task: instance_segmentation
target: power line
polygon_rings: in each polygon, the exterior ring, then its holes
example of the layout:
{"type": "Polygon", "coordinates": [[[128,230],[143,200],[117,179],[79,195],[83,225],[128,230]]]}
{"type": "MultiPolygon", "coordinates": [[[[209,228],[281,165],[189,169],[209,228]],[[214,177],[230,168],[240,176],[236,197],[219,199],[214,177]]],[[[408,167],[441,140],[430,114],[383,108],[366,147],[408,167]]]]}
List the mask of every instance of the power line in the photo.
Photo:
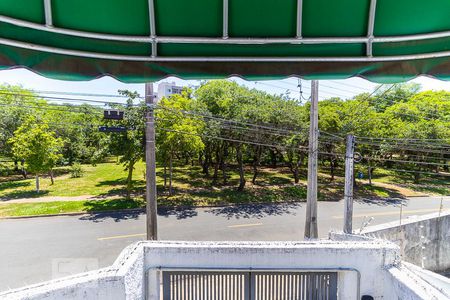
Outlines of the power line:
{"type": "MultiPolygon", "coordinates": [[[[388,101],[389,104],[393,105],[398,104],[402,104],[406,103],[411,100],[410,98],[400,97],[395,97],[392,99],[385,99],[384,97],[384,100],[388,101]],[[406,100],[404,101],[393,101],[395,100],[406,100]]],[[[429,118],[417,115],[399,112],[395,112],[395,111],[391,113],[394,113],[407,116],[419,118],[423,118],[431,121],[433,117],[440,117],[435,114],[428,112],[426,114],[427,116],[431,116],[431,118],[429,118]]],[[[377,97],[377,99],[380,99],[380,97],[377,97]]],[[[384,94],[386,91],[383,93],[384,94]]]]}
{"type": "Polygon", "coordinates": [[[18,96],[26,98],[31,98],[35,99],[37,98],[41,98],[45,100],[55,100],[73,102],[79,102],[83,103],[87,102],[91,103],[104,104],[126,105],[126,103],[117,102],[105,101],[86,99],[69,98],[63,97],[41,96],[43,95],[33,95],[21,93],[15,93],[0,91],[0,95],[5,95],[18,96]]]}
{"type": "MultiPolygon", "coordinates": [[[[288,147],[280,145],[272,144],[259,143],[255,142],[236,139],[222,137],[209,135],[194,133],[184,131],[167,129],[158,127],[157,129],[160,130],[168,132],[174,132],[189,135],[209,138],[227,141],[238,143],[254,145],[262,146],[272,148],[277,148],[287,150],[291,150],[303,152],[308,153],[308,147],[299,146],[295,147],[288,147]]],[[[342,156],[343,157],[344,155],[339,153],[325,152],[317,151],[317,153],[324,155],[342,156]]]]}
{"type": "Polygon", "coordinates": [[[339,82],[341,81],[333,80],[335,81],[330,81],[336,84],[338,84],[354,88],[356,88],[367,91],[369,91],[372,89],[365,88],[358,86],[347,83],[339,82]]]}
{"type": "Polygon", "coordinates": [[[437,176],[450,177],[450,174],[440,173],[425,172],[421,171],[412,170],[396,169],[391,168],[388,170],[393,171],[401,172],[412,173],[425,174],[437,176]]]}
{"type": "Polygon", "coordinates": [[[18,107],[34,109],[41,110],[47,110],[63,112],[77,113],[82,114],[99,115],[102,113],[100,112],[88,111],[74,110],[70,109],[69,110],[67,106],[60,105],[59,107],[61,108],[65,107],[67,109],[60,109],[56,107],[49,105],[51,106],[37,106],[39,105],[33,106],[18,104],[17,105],[11,104],[4,104],[0,103],[0,106],[13,107],[18,107]]]}
{"type": "MultiPolygon", "coordinates": [[[[352,93],[353,95],[353,92],[348,90],[345,90],[330,86],[327,85],[322,82],[320,83],[320,87],[324,87],[334,89],[345,92],[346,93],[352,93]]],[[[329,94],[333,94],[340,97],[344,97],[345,98],[349,96],[347,95],[339,94],[335,92],[323,91],[325,93],[329,94]]],[[[287,82],[281,82],[287,84],[294,86],[297,86],[293,83],[287,82]]],[[[305,86],[305,88],[310,89],[310,87],[305,86]]]]}
{"type": "MultiPolygon", "coordinates": [[[[401,153],[396,155],[402,156],[406,156],[409,158],[418,158],[418,161],[426,161],[435,160],[430,162],[442,161],[445,160],[449,160],[441,156],[440,157],[432,156],[426,156],[426,154],[418,155],[408,154],[404,154],[402,155],[401,153]]],[[[374,155],[383,155],[377,151],[376,150],[374,155]]],[[[373,151],[372,152],[373,154],[373,151]]]]}
{"type": "MultiPolygon", "coordinates": [[[[289,91],[300,94],[301,93],[297,90],[291,89],[293,88],[282,87],[272,84],[264,82],[256,81],[255,83],[268,86],[271,87],[281,89],[279,90],[289,91]]],[[[348,96],[326,91],[322,91],[322,93],[333,95],[346,98],[348,96]]],[[[296,85],[295,84],[284,82],[283,83],[292,85],[296,85]]],[[[309,87],[305,87],[305,88],[309,88],[310,89],[309,87]]]]}
{"type": "Polygon", "coordinates": [[[376,144],[380,146],[391,146],[395,145],[399,146],[416,147],[422,147],[434,149],[442,149],[440,150],[450,149],[450,144],[432,143],[425,141],[422,142],[418,140],[414,141],[407,141],[399,139],[395,140],[383,141],[385,140],[368,140],[368,139],[360,141],[359,137],[356,142],[359,143],[371,143],[376,144]]]}
{"type": "Polygon", "coordinates": [[[423,165],[427,165],[444,166],[450,166],[449,164],[437,163],[428,162],[418,161],[397,160],[395,159],[386,159],[382,158],[368,157],[364,156],[363,158],[368,160],[383,161],[389,161],[401,163],[419,164],[423,165]]]}
{"type": "Polygon", "coordinates": [[[356,142],[359,144],[376,146],[380,147],[382,146],[386,146],[395,149],[399,149],[413,151],[428,153],[448,154],[450,154],[450,153],[446,153],[446,152],[429,149],[411,148],[407,148],[389,144],[390,145],[382,145],[374,143],[366,142],[356,142]]]}
{"type": "MultiPolygon", "coordinates": [[[[300,132],[288,129],[262,125],[251,123],[229,119],[227,119],[220,117],[212,115],[201,114],[196,112],[176,109],[166,107],[158,105],[153,107],[156,109],[161,109],[178,112],[185,114],[197,116],[206,118],[223,122],[243,125],[250,126],[257,128],[267,129],[268,130],[272,130],[276,132],[283,132],[288,133],[297,134],[300,132]]],[[[299,129],[300,131],[306,129],[299,129]]]]}
{"type": "MultiPolygon", "coordinates": [[[[258,137],[254,134],[252,135],[245,134],[244,132],[248,133],[248,131],[255,131],[255,129],[251,128],[247,128],[242,127],[238,128],[234,128],[234,130],[239,129],[237,130],[241,130],[243,129],[244,131],[235,132],[236,134],[243,135],[247,137],[254,139],[258,137]]],[[[260,130],[256,130],[256,131],[262,133],[260,134],[265,136],[269,135],[272,135],[285,137],[289,137],[289,136],[281,134],[279,134],[271,132],[261,132],[260,130]]],[[[232,127],[228,127],[223,125],[219,125],[218,123],[218,128],[216,129],[223,130],[232,131],[233,129],[232,127]]],[[[157,118],[157,121],[162,120],[169,121],[171,120],[165,119],[157,118]]],[[[210,126],[207,128],[214,131],[214,128],[210,126]]],[[[259,137],[262,138],[262,137],[263,136],[259,137]]]]}
{"type": "Polygon", "coordinates": [[[445,141],[445,139],[432,139],[428,138],[420,139],[400,138],[396,138],[380,137],[373,137],[355,136],[359,139],[363,139],[378,140],[391,140],[410,141],[445,141]]]}
{"type": "MultiPolygon", "coordinates": [[[[45,91],[33,90],[33,92],[40,94],[45,94],[64,95],[78,96],[97,97],[101,97],[120,98],[128,98],[128,96],[124,95],[111,94],[107,94],[87,93],[70,92],[50,91],[45,91]]],[[[140,96],[139,95],[135,98],[143,99],[146,97],[140,96]]]]}
{"type": "Polygon", "coordinates": [[[322,134],[328,135],[335,138],[339,140],[345,140],[345,138],[336,134],[329,133],[321,130],[319,130],[319,133],[322,134]]]}
{"type": "MultiPolygon", "coordinates": [[[[299,91],[289,88],[280,87],[272,84],[258,82],[264,85],[270,86],[281,89],[292,91],[297,93],[301,93],[299,91]]],[[[349,95],[344,95],[336,93],[337,92],[323,91],[323,90],[320,92],[327,94],[336,96],[344,98],[347,98],[348,96],[349,95]]],[[[297,86],[296,84],[288,82],[279,82],[282,83],[287,84],[298,87],[297,86]]],[[[329,86],[325,85],[322,83],[319,85],[322,87],[328,87],[329,89],[329,86]]],[[[306,86],[304,86],[302,87],[310,90],[310,87],[306,86]]],[[[350,91],[342,90],[343,91],[348,93],[352,93],[350,91]]]]}
{"type": "MultiPolygon", "coordinates": [[[[278,133],[270,131],[266,131],[261,129],[255,128],[251,128],[233,125],[228,123],[222,123],[218,124],[213,124],[213,126],[218,126],[218,129],[232,130],[234,129],[247,131],[251,131],[255,132],[260,133],[263,135],[268,135],[266,134],[284,137],[291,137],[294,135],[288,135],[280,133],[278,133]]],[[[160,120],[167,121],[171,122],[176,120],[173,119],[168,119],[160,118],[156,117],[155,120],[160,120]]],[[[208,121],[204,122],[208,125],[212,125],[207,123],[209,122],[208,121]]],[[[300,134],[300,132],[297,133],[300,134]]]]}
{"type": "Polygon", "coordinates": [[[233,142],[240,143],[269,147],[275,148],[279,148],[295,150],[299,150],[305,149],[302,151],[307,151],[307,147],[299,146],[294,148],[294,147],[291,148],[280,145],[272,144],[268,144],[256,142],[242,140],[230,138],[226,138],[217,136],[202,134],[193,133],[184,131],[168,129],[160,127],[157,127],[157,129],[168,132],[173,132],[190,135],[209,138],[216,139],[233,142]]]}

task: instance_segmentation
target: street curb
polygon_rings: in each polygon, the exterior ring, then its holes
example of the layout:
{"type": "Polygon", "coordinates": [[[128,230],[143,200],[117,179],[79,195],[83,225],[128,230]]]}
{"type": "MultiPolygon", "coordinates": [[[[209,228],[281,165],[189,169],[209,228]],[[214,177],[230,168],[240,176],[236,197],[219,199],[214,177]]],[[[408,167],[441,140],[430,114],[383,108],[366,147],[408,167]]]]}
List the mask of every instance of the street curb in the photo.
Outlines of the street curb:
{"type": "MultiPolygon", "coordinates": [[[[81,212],[66,213],[56,214],[36,215],[22,216],[12,216],[0,217],[0,220],[13,219],[43,218],[46,217],[67,216],[88,215],[105,213],[124,212],[145,212],[145,208],[136,208],[132,209],[108,210],[101,211],[81,212]]],[[[179,210],[186,209],[207,208],[230,207],[234,206],[257,205],[264,205],[262,204],[271,205],[303,203],[307,204],[306,203],[306,199],[303,201],[285,201],[273,203],[261,202],[246,203],[234,204],[207,205],[191,206],[178,206],[174,207],[168,206],[158,206],[158,210],[179,210]]],[[[341,199],[339,200],[319,200],[319,202],[338,202],[343,200],[341,199]]],[[[411,196],[407,198],[421,197],[423,196],[411,196]]],[[[434,196],[424,196],[427,197],[436,197],[434,196]]]]}

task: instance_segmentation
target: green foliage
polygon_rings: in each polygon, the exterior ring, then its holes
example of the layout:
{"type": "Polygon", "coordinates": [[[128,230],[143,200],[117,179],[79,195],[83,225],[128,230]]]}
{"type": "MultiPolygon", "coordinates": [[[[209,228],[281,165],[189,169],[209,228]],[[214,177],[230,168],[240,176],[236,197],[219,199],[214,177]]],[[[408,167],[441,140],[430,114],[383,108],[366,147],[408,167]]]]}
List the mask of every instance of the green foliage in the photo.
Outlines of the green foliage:
{"type": "Polygon", "coordinates": [[[0,206],[0,216],[31,216],[55,214],[79,212],[95,212],[126,209],[134,209],[143,207],[143,201],[126,199],[106,199],[108,200],[88,201],[60,201],[48,202],[26,203],[17,203],[0,206]]]}
{"type": "Polygon", "coordinates": [[[45,101],[39,99],[30,91],[24,89],[19,86],[0,85],[0,104],[2,105],[0,109],[0,125],[2,129],[0,132],[0,156],[11,157],[11,144],[7,141],[13,137],[14,133],[31,114],[38,116],[42,115],[41,107],[45,106],[45,101]]]}
{"type": "Polygon", "coordinates": [[[70,173],[72,178],[79,178],[83,176],[84,172],[84,171],[81,164],[79,163],[74,163],[70,168],[70,173]]]}
{"type": "Polygon", "coordinates": [[[8,140],[12,147],[12,154],[16,159],[25,161],[28,171],[37,174],[41,174],[49,171],[54,167],[58,160],[62,158],[60,152],[62,145],[62,141],[60,138],[56,138],[54,132],[49,131],[49,126],[45,123],[37,123],[37,119],[30,117],[14,132],[14,136],[8,140]]]}
{"type": "Polygon", "coordinates": [[[186,93],[182,95],[173,95],[168,98],[163,98],[158,105],[162,108],[157,110],[156,115],[158,122],[158,127],[164,129],[158,132],[157,143],[158,147],[159,157],[164,161],[172,157],[177,153],[183,156],[196,157],[204,147],[202,139],[198,135],[202,133],[204,125],[202,120],[182,113],[182,111],[191,111],[196,109],[196,102],[193,98],[188,98],[186,93]]]}
{"type": "MultiPolygon", "coordinates": [[[[171,160],[176,165],[201,164],[205,185],[226,186],[233,182],[239,191],[250,188],[246,184],[248,172],[253,172],[252,185],[262,184],[262,166],[285,167],[291,172],[282,176],[290,177],[292,182],[298,182],[305,173],[307,158],[309,115],[309,103],[301,104],[286,95],[272,95],[255,89],[251,89],[228,80],[212,80],[201,84],[200,88],[184,90],[183,95],[175,95],[161,100],[155,110],[156,118],[157,158],[160,165],[168,165],[171,160]]],[[[147,107],[142,102],[137,103],[139,94],[128,91],[118,91],[129,98],[126,104],[112,106],[125,112],[125,118],[121,121],[102,121],[102,108],[90,105],[55,104],[41,99],[35,94],[18,86],[2,85],[0,89],[0,127],[0,156],[8,160],[14,159],[18,167],[22,158],[28,157],[25,162],[28,171],[39,173],[46,172],[56,165],[71,165],[76,162],[93,165],[112,155],[117,156],[128,175],[121,184],[126,184],[128,197],[139,190],[137,180],[133,180],[133,172],[144,157],[144,120],[147,107]],[[99,125],[127,127],[128,131],[121,133],[103,133],[98,130],[99,125]]],[[[343,160],[339,155],[327,155],[326,153],[344,153],[345,145],[337,137],[351,133],[357,136],[373,138],[439,139],[439,143],[450,143],[450,93],[445,91],[419,91],[418,85],[400,84],[394,86],[381,87],[375,94],[364,93],[347,100],[336,98],[325,99],[319,102],[319,128],[321,132],[319,143],[319,164],[334,176],[342,172],[343,160]]],[[[375,176],[379,169],[389,168],[432,173],[448,172],[448,154],[421,153],[414,144],[410,150],[396,148],[396,143],[388,139],[376,141],[379,146],[358,144],[356,150],[366,157],[401,160],[407,162],[371,161],[371,166],[375,168],[375,176]],[[414,160],[432,161],[439,165],[417,165],[414,160]]],[[[4,173],[20,175],[20,168],[1,168],[4,173]]],[[[423,181],[425,176],[418,177],[416,173],[406,173],[410,180],[423,181]]],[[[360,167],[367,170],[368,160],[363,160],[360,167]]],[[[82,185],[81,179],[71,179],[82,185]]],[[[140,176],[145,170],[137,169],[140,176]]]]}
{"type": "Polygon", "coordinates": [[[144,119],[146,111],[146,106],[142,101],[135,105],[134,102],[139,96],[138,92],[133,92],[126,90],[120,90],[119,94],[128,97],[126,105],[115,105],[114,108],[124,111],[124,116],[123,120],[117,121],[116,120],[107,122],[108,125],[125,127],[127,130],[121,133],[112,133],[109,135],[110,143],[109,148],[111,153],[120,156],[119,162],[124,166],[124,168],[128,173],[126,184],[127,188],[127,198],[130,198],[133,186],[133,173],[136,163],[140,160],[144,158],[145,152],[145,127],[144,119]]]}

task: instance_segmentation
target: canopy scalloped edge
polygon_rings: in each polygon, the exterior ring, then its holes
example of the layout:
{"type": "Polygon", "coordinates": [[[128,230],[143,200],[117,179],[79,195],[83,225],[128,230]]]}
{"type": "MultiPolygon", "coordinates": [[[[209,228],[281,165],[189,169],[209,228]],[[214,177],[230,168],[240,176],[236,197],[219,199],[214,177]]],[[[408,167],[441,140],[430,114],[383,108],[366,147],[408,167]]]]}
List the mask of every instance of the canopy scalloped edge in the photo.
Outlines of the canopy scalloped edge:
{"type": "Polygon", "coordinates": [[[376,83],[392,83],[408,81],[418,76],[424,75],[442,80],[450,81],[450,59],[444,57],[430,59],[380,62],[376,63],[368,62],[263,62],[178,62],[174,61],[160,62],[136,62],[112,60],[105,60],[47,53],[43,52],[6,46],[0,46],[0,69],[25,68],[48,78],[64,80],[91,80],[105,76],[109,76],[126,83],[141,83],[160,80],[172,76],[187,80],[192,79],[216,79],[237,76],[247,80],[272,80],[290,77],[298,77],[310,80],[343,79],[351,77],[360,77],[376,83]]]}
{"type": "Polygon", "coordinates": [[[109,0],[107,6],[100,0],[85,1],[39,0],[27,2],[27,10],[22,1],[9,0],[0,4],[0,69],[23,67],[47,77],[68,80],[88,80],[103,76],[111,76],[123,82],[141,82],[154,81],[170,76],[186,79],[220,78],[238,76],[247,79],[278,79],[295,76],[307,79],[338,79],[356,76],[383,83],[405,81],[421,75],[431,76],[443,80],[450,80],[450,25],[447,13],[450,9],[449,0],[436,0],[432,3],[415,0],[399,0],[392,2],[385,0],[348,0],[336,2],[332,0],[287,0],[274,6],[272,0],[258,0],[258,9],[251,0],[198,0],[189,4],[184,0],[159,1],[153,0],[135,0],[131,6],[127,0],[109,0]],[[98,9],[104,12],[99,16],[98,9]]]}

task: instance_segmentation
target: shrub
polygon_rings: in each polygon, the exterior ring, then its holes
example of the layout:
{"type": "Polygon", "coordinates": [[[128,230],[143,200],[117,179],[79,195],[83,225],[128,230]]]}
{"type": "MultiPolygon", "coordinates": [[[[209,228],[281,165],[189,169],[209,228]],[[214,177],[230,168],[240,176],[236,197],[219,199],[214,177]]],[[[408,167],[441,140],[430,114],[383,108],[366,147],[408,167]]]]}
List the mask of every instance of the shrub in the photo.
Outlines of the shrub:
{"type": "Polygon", "coordinates": [[[71,166],[70,171],[70,173],[72,178],[79,178],[83,176],[84,172],[82,167],[81,164],[77,163],[75,163],[71,166]]]}

